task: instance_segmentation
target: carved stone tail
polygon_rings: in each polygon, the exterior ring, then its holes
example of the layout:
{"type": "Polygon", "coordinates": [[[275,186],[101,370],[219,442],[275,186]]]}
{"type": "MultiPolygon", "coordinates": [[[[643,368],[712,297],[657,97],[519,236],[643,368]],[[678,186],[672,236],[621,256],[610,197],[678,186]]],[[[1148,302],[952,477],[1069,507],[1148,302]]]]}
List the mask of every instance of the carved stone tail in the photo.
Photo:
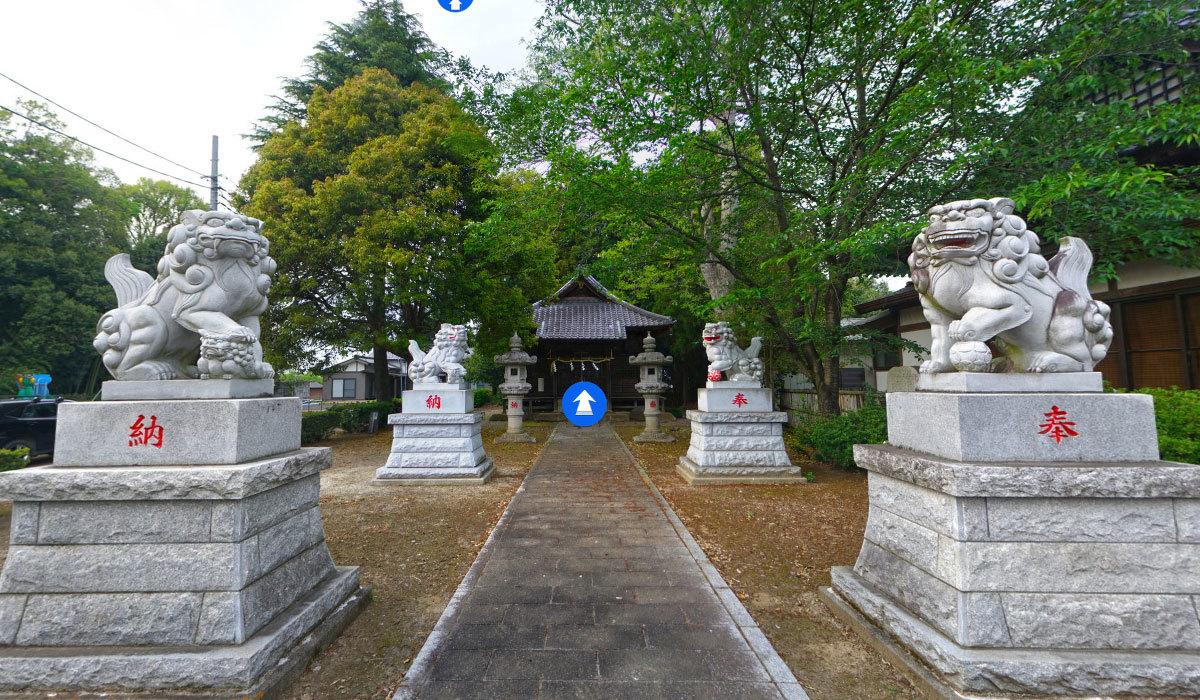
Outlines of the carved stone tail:
{"type": "Polygon", "coordinates": [[[110,257],[105,265],[104,272],[106,279],[113,288],[117,298],[117,307],[120,308],[142,296],[153,283],[153,278],[148,274],[132,266],[129,255],[123,253],[110,257]]]}
{"type": "MultiPolygon", "coordinates": [[[[1062,237],[1059,251],[1049,262],[1050,269],[1064,289],[1073,293],[1074,301],[1084,307],[1081,311],[1085,342],[1093,362],[1098,362],[1105,357],[1112,337],[1112,331],[1109,321],[1110,310],[1107,305],[1092,298],[1088,285],[1088,277],[1093,261],[1093,255],[1083,239],[1072,237],[1062,237]]],[[[1054,323],[1059,315],[1060,300],[1056,305],[1054,323]]]]}

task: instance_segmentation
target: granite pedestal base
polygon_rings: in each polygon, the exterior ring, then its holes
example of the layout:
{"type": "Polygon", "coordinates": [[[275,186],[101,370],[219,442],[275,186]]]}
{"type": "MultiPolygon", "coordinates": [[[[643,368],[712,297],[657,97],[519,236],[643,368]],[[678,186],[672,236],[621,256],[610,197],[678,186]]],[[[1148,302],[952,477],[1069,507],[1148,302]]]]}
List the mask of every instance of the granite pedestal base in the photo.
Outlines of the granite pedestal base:
{"type": "Polygon", "coordinates": [[[536,438],[524,432],[516,433],[510,433],[506,432],[495,438],[494,442],[499,443],[536,443],[536,438]]]}
{"type": "MultiPolygon", "coordinates": [[[[1200,690],[1200,466],[1150,460],[1138,462],[1083,462],[1072,459],[1075,450],[1064,450],[1060,459],[1037,462],[968,461],[896,447],[859,445],[854,449],[857,463],[869,471],[870,508],[862,549],[854,568],[834,568],[831,592],[884,634],[894,640],[955,690],[969,695],[1154,696],[1197,696],[1200,690]]],[[[1090,439],[1113,443],[1111,434],[1098,434],[1090,439]]],[[[951,443],[943,452],[960,450],[951,443]]]]}
{"type": "Polygon", "coordinates": [[[786,413],[770,411],[730,411],[712,412],[689,410],[686,414],[691,423],[691,438],[687,454],[681,458],[676,470],[689,484],[778,483],[805,483],[801,469],[791,464],[784,445],[782,431],[787,421],[786,413]]]}
{"type": "Polygon", "coordinates": [[[248,694],[280,682],[289,664],[302,663],[315,648],[313,639],[331,637],[348,623],[365,598],[358,584],[358,568],[335,568],[327,549],[318,503],[320,471],[331,465],[330,449],[314,447],[235,465],[123,467],[39,467],[0,474],[0,498],[13,501],[11,544],[0,578],[0,691],[176,691],[248,694]]]}
{"type": "Polygon", "coordinates": [[[675,437],[661,430],[652,431],[650,430],[645,430],[641,433],[635,436],[631,439],[636,443],[671,443],[676,441],[675,437]]]}
{"type": "Polygon", "coordinates": [[[101,399],[105,401],[154,400],[240,399],[247,398],[268,398],[273,396],[275,383],[273,379],[240,379],[179,379],[166,381],[154,380],[139,381],[121,380],[111,380],[103,382],[101,388],[101,399]]]}
{"type": "MultiPolygon", "coordinates": [[[[177,399],[141,400],[108,400],[97,402],[65,402],[58,405],[54,461],[56,466],[119,466],[236,464],[296,450],[300,447],[300,400],[295,398],[277,398],[181,400],[177,399]]],[[[170,384],[174,381],[160,381],[156,384],[170,384]]]]}
{"type": "Polygon", "coordinates": [[[374,483],[382,485],[434,485],[439,484],[486,483],[494,473],[492,458],[487,457],[483,447],[481,433],[483,414],[477,413],[453,414],[402,413],[389,416],[389,423],[394,426],[394,436],[391,453],[385,466],[377,470],[374,483]]]}

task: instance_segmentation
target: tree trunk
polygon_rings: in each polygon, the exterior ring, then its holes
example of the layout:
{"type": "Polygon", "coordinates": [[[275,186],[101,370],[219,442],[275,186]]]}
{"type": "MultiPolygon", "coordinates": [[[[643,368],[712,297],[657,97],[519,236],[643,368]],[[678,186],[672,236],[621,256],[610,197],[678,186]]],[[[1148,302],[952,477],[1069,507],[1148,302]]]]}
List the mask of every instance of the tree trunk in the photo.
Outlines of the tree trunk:
{"type": "MultiPolygon", "coordinates": [[[[840,354],[836,345],[829,353],[819,358],[821,381],[815,382],[819,409],[824,416],[840,416],[840,354]]],[[[825,324],[828,329],[840,329],[842,316],[840,298],[841,296],[836,284],[831,282],[826,289],[824,297],[825,324]]]]}
{"type": "Polygon", "coordinates": [[[373,349],[375,400],[382,402],[390,402],[394,397],[393,384],[389,369],[387,348],[377,342],[373,349]]]}

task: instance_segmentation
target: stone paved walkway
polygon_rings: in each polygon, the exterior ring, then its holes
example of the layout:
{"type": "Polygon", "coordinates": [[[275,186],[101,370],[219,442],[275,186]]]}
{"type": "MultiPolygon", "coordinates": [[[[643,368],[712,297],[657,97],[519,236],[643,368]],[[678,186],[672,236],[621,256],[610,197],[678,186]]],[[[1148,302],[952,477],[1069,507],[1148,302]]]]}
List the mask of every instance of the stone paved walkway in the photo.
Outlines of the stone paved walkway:
{"type": "Polygon", "coordinates": [[[556,430],[395,696],[395,700],[602,698],[606,700],[807,698],[804,691],[661,497],[644,481],[625,448],[607,424],[582,429],[563,423],[556,430]]]}

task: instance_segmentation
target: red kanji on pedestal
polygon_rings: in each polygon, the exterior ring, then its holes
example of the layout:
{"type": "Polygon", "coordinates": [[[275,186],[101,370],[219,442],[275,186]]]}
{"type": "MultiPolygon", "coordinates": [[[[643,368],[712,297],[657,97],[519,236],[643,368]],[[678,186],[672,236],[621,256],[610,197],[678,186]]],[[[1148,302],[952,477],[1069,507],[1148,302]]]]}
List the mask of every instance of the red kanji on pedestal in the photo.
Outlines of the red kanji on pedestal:
{"type": "Polygon", "coordinates": [[[710,370],[707,375],[708,380],[713,381],[720,381],[722,376],[721,371],[717,370],[710,370]]]}
{"type": "Polygon", "coordinates": [[[431,408],[441,409],[441,403],[440,396],[436,395],[431,395],[426,399],[426,404],[427,408],[431,408]]]}
{"type": "Polygon", "coordinates": [[[518,408],[519,406],[518,402],[514,401],[512,402],[511,403],[511,407],[514,408],[518,408]]]}
{"type": "Polygon", "coordinates": [[[735,397],[731,403],[740,407],[745,405],[749,403],[744,394],[739,392],[735,397]]]}
{"type": "Polygon", "coordinates": [[[652,408],[656,407],[656,403],[655,401],[651,401],[650,403],[650,407],[652,408]]]}
{"type": "Polygon", "coordinates": [[[1039,425],[1040,429],[1039,434],[1045,434],[1054,439],[1056,444],[1060,444],[1064,438],[1078,436],[1079,433],[1071,428],[1077,424],[1064,420],[1067,416],[1068,412],[1056,406],[1052,406],[1051,412],[1043,414],[1047,418],[1047,422],[1039,425]]]}
{"type": "Polygon", "coordinates": [[[161,449],[163,444],[164,428],[156,423],[156,416],[152,415],[149,424],[145,424],[145,415],[139,415],[136,421],[130,427],[128,446],[141,446],[148,445],[161,449]]]}

